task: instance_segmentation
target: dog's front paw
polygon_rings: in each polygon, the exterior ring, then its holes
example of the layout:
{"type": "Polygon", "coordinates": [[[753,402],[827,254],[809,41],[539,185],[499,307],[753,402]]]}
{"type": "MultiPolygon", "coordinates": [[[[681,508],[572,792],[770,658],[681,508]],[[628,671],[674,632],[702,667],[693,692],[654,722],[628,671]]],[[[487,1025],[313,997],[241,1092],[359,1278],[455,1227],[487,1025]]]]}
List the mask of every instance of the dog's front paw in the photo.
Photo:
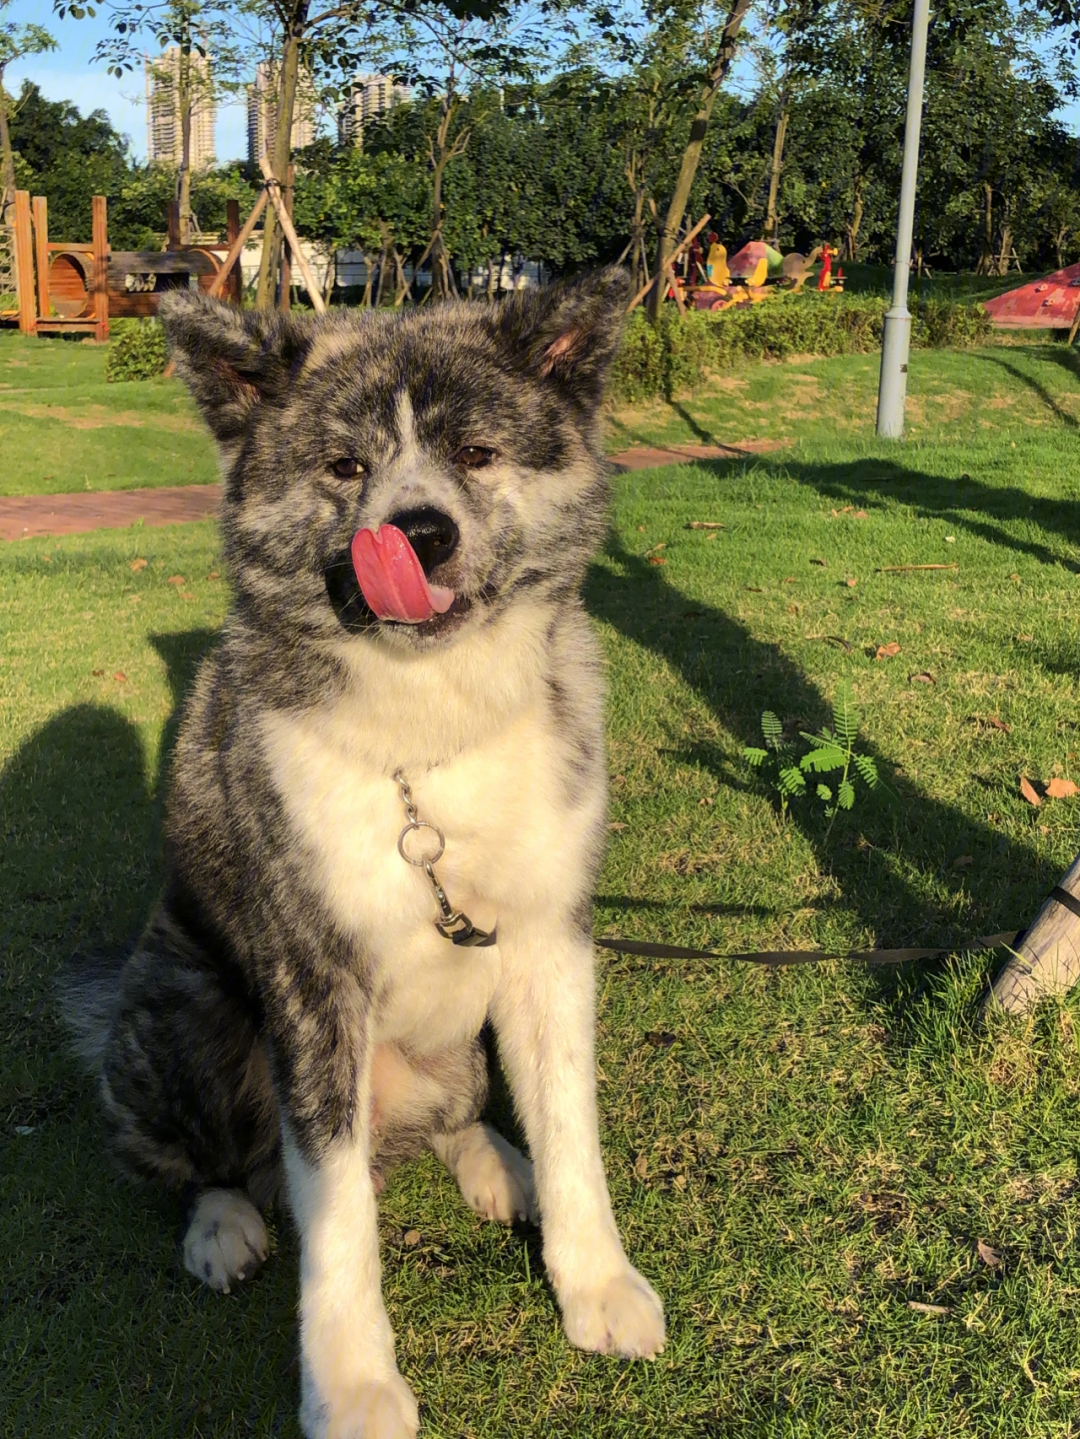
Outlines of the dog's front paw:
{"type": "Polygon", "coordinates": [[[663,1350],[665,1339],[665,1322],[661,1301],[649,1284],[637,1271],[628,1265],[625,1271],[596,1288],[570,1292],[562,1303],[564,1329],[571,1343],[580,1349],[630,1358],[652,1358],[663,1350]]]}
{"type": "Polygon", "coordinates": [[[415,1439],[419,1426],[417,1402],[411,1390],[400,1375],[394,1374],[386,1379],[357,1385],[346,1397],[332,1403],[313,1402],[306,1396],[301,1405],[300,1424],[305,1439],[415,1439]]]}

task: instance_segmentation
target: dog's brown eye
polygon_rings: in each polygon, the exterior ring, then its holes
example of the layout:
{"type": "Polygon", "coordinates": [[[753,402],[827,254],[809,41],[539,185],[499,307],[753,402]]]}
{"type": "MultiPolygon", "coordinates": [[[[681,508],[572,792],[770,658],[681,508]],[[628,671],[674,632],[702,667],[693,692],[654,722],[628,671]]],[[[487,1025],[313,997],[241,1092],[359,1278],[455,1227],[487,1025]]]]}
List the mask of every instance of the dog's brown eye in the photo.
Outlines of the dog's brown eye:
{"type": "Polygon", "coordinates": [[[470,445],[462,447],[453,457],[452,462],[473,469],[483,468],[491,464],[496,455],[496,451],[490,448],[470,445]]]}
{"type": "Polygon", "coordinates": [[[341,479],[350,479],[355,477],[363,468],[358,460],[353,456],[339,459],[332,463],[331,468],[335,476],[341,479]]]}

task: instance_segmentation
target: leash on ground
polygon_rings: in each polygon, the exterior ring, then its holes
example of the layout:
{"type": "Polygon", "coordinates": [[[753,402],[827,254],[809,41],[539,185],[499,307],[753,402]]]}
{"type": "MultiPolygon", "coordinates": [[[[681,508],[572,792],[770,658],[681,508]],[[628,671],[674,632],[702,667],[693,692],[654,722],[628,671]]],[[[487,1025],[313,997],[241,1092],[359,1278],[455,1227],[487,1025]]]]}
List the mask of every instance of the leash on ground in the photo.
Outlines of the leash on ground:
{"type": "MultiPolygon", "coordinates": [[[[935,959],[953,953],[992,949],[1000,947],[1017,950],[1027,932],[1023,929],[982,936],[932,948],[913,947],[871,950],[797,950],[730,953],[653,943],[606,935],[594,938],[596,945],[624,954],[660,959],[710,959],[777,967],[838,961],[863,964],[871,967],[897,965],[919,960],[935,959]]],[[[1080,918],[1080,901],[1059,886],[1054,886],[1049,895],[1080,918]]]]}

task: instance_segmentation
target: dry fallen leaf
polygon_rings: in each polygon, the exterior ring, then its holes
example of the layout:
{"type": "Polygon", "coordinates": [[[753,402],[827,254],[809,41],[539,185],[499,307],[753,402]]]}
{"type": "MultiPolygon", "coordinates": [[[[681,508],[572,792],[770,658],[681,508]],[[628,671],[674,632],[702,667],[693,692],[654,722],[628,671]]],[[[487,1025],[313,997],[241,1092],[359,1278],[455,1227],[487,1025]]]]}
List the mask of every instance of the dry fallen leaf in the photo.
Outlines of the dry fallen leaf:
{"type": "Polygon", "coordinates": [[[214,580],[219,578],[219,573],[215,571],[211,571],[208,575],[208,580],[214,580]]]}
{"type": "Polygon", "coordinates": [[[929,1304],[915,1301],[908,1301],[908,1307],[913,1310],[922,1313],[933,1315],[946,1315],[951,1313],[951,1309],[946,1306],[929,1304]]]}
{"type": "Polygon", "coordinates": [[[1034,637],[1029,634],[1022,634],[1015,637],[1017,642],[1032,642],[1034,637]]]}
{"type": "Polygon", "coordinates": [[[667,542],[660,542],[643,552],[644,555],[649,555],[655,552],[667,548],[667,542]]]}
{"type": "Polygon", "coordinates": [[[932,673],[924,671],[914,674],[909,677],[909,682],[916,682],[931,685],[936,685],[936,680],[932,673]]]}
{"type": "Polygon", "coordinates": [[[783,581],[784,584],[790,584],[795,583],[795,577],[786,577],[783,581]]]}
{"type": "Polygon", "coordinates": [[[649,564],[656,566],[661,566],[666,565],[667,561],[664,557],[656,556],[649,556],[649,564]]]}
{"type": "Polygon", "coordinates": [[[1011,726],[1005,722],[1001,721],[999,717],[993,715],[988,717],[986,722],[993,728],[1005,733],[1011,733],[1011,726]]]}
{"type": "Polygon", "coordinates": [[[713,798],[707,796],[699,799],[699,807],[704,806],[712,806],[714,802],[713,798]]]}
{"type": "Polygon", "coordinates": [[[687,1184],[687,1180],[685,1174],[677,1174],[672,1181],[674,1187],[681,1191],[685,1189],[687,1184]]]}
{"type": "Polygon", "coordinates": [[[761,587],[753,586],[746,586],[745,589],[750,592],[757,593],[761,593],[763,592],[761,587]]]}
{"type": "Polygon", "coordinates": [[[638,525],[637,528],[637,532],[644,533],[646,528],[644,525],[638,525]]]}
{"type": "Polygon", "coordinates": [[[645,1180],[648,1170],[648,1162],[646,1156],[643,1154],[638,1156],[634,1164],[633,1168],[635,1176],[641,1180],[645,1180]]]}
{"type": "Polygon", "coordinates": [[[692,521],[687,524],[686,528],[693,530],[721,530],[726,529],[726,525],[719,522],[692,521]]]}
{"type": "Polygon", "coordinates": [[[1009,578],[1014,581],[1019,581],[1020,577],[1018,573],[1012,573],[1009,578]]]}
{"type": "Polygon", "coordinates": [[[990,1268],[997,1269],[1002,1267],[1001,1254],[980,1238],[977,1242],[977,1251],[980,1259],[990,1268]]]}
{"type": "Polygon", "coordinates": [[[626,828],[627,824],[624,822],[610,822],[608,825],[608,829],[614,831],[620,831],[626,828]]]}
{"type": "Polygon", "coordinates": [[[177,585],[181,585],[185,583],[184,577],[180,575],[175,575],[168,578],[167,583],[177,585]]]}
{"type": "Polygon", "coordinates": [[[406,1246],[412,1247],[418,1244],[421,1238],[420,1232],[415,1229],[410,1229],[403,1234],[402,1241],[406,1246]]]}
{"type": "Polygon", "coordinates": [[[961,869],[970,866],[974,861],[973,855],[962,855],[956,858],[952,864],[953,869],[961,869]]]}
{"type": "Polygon", "coordinates": [[[121,683],[127,683],[127,677],[125,673],[121,671],[116,671],[113,676],[114,681],[121,683]]]}
{"type": "Polygon", "coordinates": [[[897,642],[891,642],[885,645],[879,645],[876,651],[876,658],[879,660],[892,657],[901,652],[901,645],[897,642]]]}
{"type": "Polygon", "coordinates": [[[863,519],[868,518],[868,512],[860,509],[854,512],[854,517],[858,519],[863,519]]]}
{"type": "Polygon", "coordinates": [[[858,582],[856,578],[847,578],[844,582],[845,586],[850,587],[855,587],[858,582]]]}
{"type": "Polygon", "coordinates": [[[1046,795],[1051,798],[1063,798],[1072,796],[1080,792],[1080,787],[1070,780],[1054,776],[1046,785],[1046,795]]]}
{"type": "Polygon", "coordinates": [[[131,562],[130,567],[131,570],[137,572],[147,567],[148,561],[144,558],[137,558],[131,562]]]}
{"type": "Polygon", "coordinates": [[[1041,798],[1030,782],[1026,777],[1021,777],[1020,782],[1020,791],[1023,797],[1033,806],[1038,807],[1042,802],[1041,798]]]}

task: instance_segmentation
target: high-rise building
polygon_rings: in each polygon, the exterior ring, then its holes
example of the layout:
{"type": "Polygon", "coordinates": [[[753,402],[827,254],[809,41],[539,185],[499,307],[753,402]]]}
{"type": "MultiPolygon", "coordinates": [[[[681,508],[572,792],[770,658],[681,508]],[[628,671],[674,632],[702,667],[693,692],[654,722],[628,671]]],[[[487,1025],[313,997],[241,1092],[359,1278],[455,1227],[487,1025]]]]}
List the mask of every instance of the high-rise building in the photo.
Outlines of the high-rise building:
{"type": "Polygon", "coordinates": [[[373,74],[357,76],[351,85],[348,97],[339,110],[338,121],[339,142],[343,145],[362,146],[364,125],[375,116],[411,99],[410,87],[395,82],[388,76],[373,74]]]}
{"type": "MultiPolygon", "coordinates": [[[[271,60],[257,64],[255,79],[247,88],[248,130],[248,162],[257,169],[260,156],[264,153],[272,155],[276,137],[278,101],[278,65],[271,60]]],[[[313,78],[309,71],[302,70],[299,75],[291,134],[292,149],[301,149],[315,141],[315,115],[317,96],[313,78]]]]}
{"type": "MultiPolygon", "coordinates": [[[[181,50],[174,45],[165,50],[159,58],[145,61],[148,150],[149,160],[179,165],[182,158],[181,93],[181,50]]],[[[216,108],[211,88],[210,66],[207,57],[192,53],[188,58],[192,102],[189,164],[195,169],[212,165],[215,159],[215,133],[216,108]]]]}

